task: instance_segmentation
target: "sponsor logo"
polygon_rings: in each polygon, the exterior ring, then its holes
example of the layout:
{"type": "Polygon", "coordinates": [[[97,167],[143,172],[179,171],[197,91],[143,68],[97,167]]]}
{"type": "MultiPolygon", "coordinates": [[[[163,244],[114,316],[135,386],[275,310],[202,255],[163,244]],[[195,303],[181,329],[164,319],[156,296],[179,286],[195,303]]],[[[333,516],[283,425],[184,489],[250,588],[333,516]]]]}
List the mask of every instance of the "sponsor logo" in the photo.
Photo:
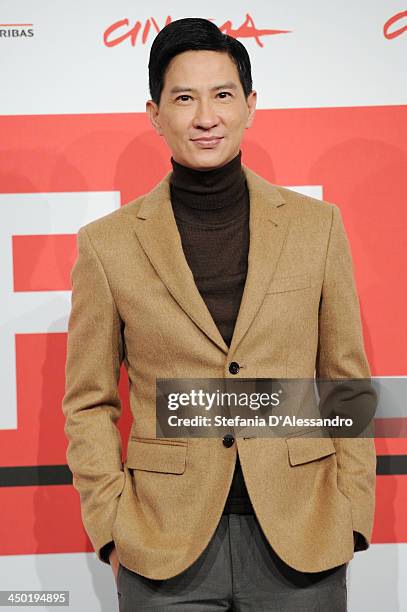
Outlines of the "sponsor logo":
{"type": "MultiPolygon", "coordinates": [[[[154,36],[160,32],[160,28],[156,20],[152,16],[143,23],[139,20],[131,25],[129,19],[122,19],[115,22],[107,27],[103,35],[103,41],[105,46],[110,47],[114,47],[126,41],[130,42],[131,46],[135,46],[137,42],[145,45],[148,40],[152,29],[154,36]]],[[[290,33],[292,30],[270,29],[261,29],[257,28],[252,17],[247,13],[244,22],[236,28],[234,28],[231,20],[227,20],[219,27],[220,31],[235,38],[253,38],[260,47],[264,46],[261,37],[282,34],[290,33]]],[[[172,22],[172,18],[167,16],[163,27],[172,22]]],[[[213,22],[213,19],[208,20],[213,22]]]]}
{"type": "Polygon", "coordinates": [[[383,32],[386,39],[392,39],[400,36],[407,31],[407,9],[394,15],[388,19],[385,23],[383,27],[383,32]]]}
{"type": "Polygon", "coordinates": [[[34,36],[33,24],[10,24],[6,23],[4,24],[0,24],[0,38],[30,38],[34,36]]]}

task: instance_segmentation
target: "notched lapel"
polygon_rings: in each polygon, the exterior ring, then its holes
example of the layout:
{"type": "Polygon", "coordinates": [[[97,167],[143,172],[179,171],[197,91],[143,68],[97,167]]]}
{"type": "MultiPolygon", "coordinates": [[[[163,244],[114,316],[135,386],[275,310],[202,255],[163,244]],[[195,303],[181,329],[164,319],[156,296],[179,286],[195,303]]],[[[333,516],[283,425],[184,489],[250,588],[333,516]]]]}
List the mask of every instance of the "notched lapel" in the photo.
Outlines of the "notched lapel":
{"type": "Polygon", "coordinates": [[[134,220],[135,224],[135,234],[151,263],[173,297],[192,320],[225,354],[232,354],[250,326],[260,306],[266,292],[283,246],[289,223],[287,217],[280,210],[284,200],[277,188],[272,185],[242,164],[246,176],[250,199],[250,235],[247,276],[241,303],[230,348],[226,345],[198,289],[185,257],[179,232],[173,213],[170,197],[170,171],[157,186],[144,197],[134,220]]]}
{"type": "Polygon", "coordinates": [[[233,354],[252,323],[263,301],[279,259],[287,233],[289,224],[288,211],[284,210],[285,201],[281,194],[276,187],[243,165],[246,176],[250,199],[250,238],[248,260],[248,270],[240,307],[230,347],[230,354],[233,354]]]}
{"type": "Polygon", "coordinates": [[[191,270],[186,260],[182,247],[181,239],[172,209],[170,197],[170,186],[169,182],[171,173],[168,173],[155,189],[145,196],[136,218],[135,231],[138,239],[149,260],[173,297],[185,312],[208,337],[227,354],[228,349],[197,287],[191,270]]]}

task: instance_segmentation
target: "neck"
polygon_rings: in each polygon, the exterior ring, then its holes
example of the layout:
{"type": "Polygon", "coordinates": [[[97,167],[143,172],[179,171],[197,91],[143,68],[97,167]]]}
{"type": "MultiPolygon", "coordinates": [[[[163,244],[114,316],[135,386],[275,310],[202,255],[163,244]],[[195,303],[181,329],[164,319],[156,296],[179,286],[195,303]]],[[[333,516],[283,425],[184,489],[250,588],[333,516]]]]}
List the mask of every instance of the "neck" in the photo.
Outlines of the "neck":
{"type": "Polygon", "coordinates": [[[237,155],[223,166],[207,170],[199,170],[187,167],[177,162],[171,157],[171,162],[173,169],[170,179],[171,198],[174,214],[177,220],[188,222],[223,223],[230,221],[244,213],[247,196],[246,178],[241,163],[241,150],[237,155]]]}

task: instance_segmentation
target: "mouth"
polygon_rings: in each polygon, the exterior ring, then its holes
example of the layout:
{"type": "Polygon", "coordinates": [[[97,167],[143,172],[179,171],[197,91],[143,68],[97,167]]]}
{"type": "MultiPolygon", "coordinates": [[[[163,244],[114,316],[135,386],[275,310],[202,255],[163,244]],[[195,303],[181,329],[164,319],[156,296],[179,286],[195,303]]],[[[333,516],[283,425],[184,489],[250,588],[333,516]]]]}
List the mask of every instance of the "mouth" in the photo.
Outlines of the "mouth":
{"type": "Polygon", "coordinates": [[[223,137],[214,137],[209,138],[203,138],[193,139],[192,141],[195,145],[200,147],[201,148],[214,148],[218,146],[219,144],[223,139],[223,137]]]}

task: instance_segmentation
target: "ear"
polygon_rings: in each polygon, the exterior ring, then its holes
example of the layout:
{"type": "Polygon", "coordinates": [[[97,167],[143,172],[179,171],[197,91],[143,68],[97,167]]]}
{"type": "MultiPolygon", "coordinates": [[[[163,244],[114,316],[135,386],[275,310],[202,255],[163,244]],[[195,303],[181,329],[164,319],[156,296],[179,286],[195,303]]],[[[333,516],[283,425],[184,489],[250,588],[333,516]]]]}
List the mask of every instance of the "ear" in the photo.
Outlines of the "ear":
{"type": "Polygon", "coordinates": [[[152,100],[148,100],[146,103],[146,112],[148,115],[151,123],[156,132],[160,135],[162,135],[162,131],[159,120],[159,109],[156,103],[152,100]]]}
{"type": "Polygon", "coordinates": [[[252,90],[249,95],[247,99],[248,112],[248,116],[245,128],[250,128],[253,122],[256,108],[257,96],[257,92],[254,90],[252,90]]]}

